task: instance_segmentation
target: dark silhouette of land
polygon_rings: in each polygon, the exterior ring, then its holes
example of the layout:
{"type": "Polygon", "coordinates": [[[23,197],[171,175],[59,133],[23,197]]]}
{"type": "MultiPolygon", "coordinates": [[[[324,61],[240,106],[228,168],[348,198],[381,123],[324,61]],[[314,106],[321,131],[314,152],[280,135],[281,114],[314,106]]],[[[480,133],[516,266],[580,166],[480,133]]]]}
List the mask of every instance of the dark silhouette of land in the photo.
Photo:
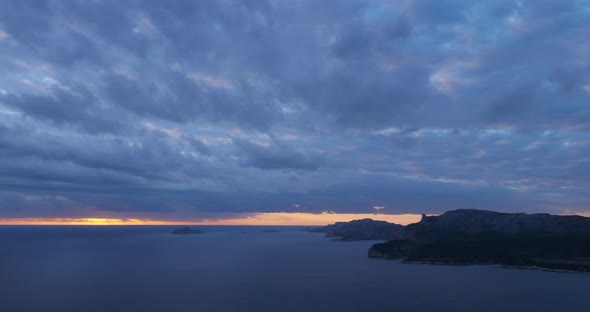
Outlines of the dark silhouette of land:
{"type": "Polygon", "coordinates": [[[403,226],[382,221],[358,220],[347,223],[339,223],[314,230],[321,232],[326,232],[328,236],[339,236],[347,240],[370,239],[388,239],[388,242],[375,244],[368,250],[368,256],[374,258],[401,259],[405,263],[422,263],[464,265],[475,264],[492,264],[515,267],[563,271],[590,272],[590,218],[579,216],[561,216],[545,214],[505,213],[470,209],[450,211],[438,216],[423,216],[420,222],[403,226]],[[386,228],[392,228],[391,232],[382,232],[386,228]]]}
{"type": "Polygon", "coordinates": [[[395,239],[399,236],[399,232],[403,229],[402,225],[391,223],[384,221],[377,221],[370,219],[364,219],[360,220],[355,220],[348,222],[338,222],[324,227],[310,228],[308,231],[326,233],[326,237],[333,238],[344,241],[365,240],[390,240],[395,239]]]}

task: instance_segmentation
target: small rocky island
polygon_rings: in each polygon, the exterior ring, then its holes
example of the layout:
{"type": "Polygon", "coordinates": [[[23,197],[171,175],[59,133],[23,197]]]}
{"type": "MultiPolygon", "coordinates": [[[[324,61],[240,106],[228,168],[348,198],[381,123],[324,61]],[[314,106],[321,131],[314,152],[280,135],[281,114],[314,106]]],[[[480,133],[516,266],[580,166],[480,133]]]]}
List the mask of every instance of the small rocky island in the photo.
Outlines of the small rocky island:
{"type": "Polygon", "coordinates": [[[172,233],[172,234],[177,235],[185,235],[200,234],[204,233],[204,232],[197,230],[191,228],[187,226],[185,226],[185,227],[173,230],[172,233]]]}
{"type": "Polygon", "coordinates": [[[338,222],[327,226],[307,229],[311,232],[318,232],[325,233],[326,237],[333,238],[344,241],[365,240],[390,240],[395,239],[399,236],[399,232],[403,229],[402,225],[391,223],[384,221],[377,221],[370,219],[362,219],[348,222],[338,222]]]}
{"type": "Polygon", "coordinates": [[[405,226],[397,238],[386,243],[376,244],[369,249],[368,256],[391,259],[401,259],[406,263],[423,263],[460,265],[477,264],[494,264],[512,267],[531,268],[560,271],[590,272],[590,218],[579,216],[561,216],[546,214],[503,213],[478,210],[453,210],[438,216],[423,216],[420,222],[405,226]]]}

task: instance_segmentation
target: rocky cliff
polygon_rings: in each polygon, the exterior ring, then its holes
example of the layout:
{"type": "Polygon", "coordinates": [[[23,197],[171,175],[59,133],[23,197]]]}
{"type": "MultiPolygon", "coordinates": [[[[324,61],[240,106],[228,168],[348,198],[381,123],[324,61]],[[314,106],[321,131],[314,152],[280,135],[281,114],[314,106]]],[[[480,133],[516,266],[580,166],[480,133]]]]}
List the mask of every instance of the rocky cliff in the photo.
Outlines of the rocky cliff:
{"type": "Polygon", "coordinates": [[[534,237],[581,236],[590,236],[590,218],[579,216],[563,216],[544,214],[506,213],[471,209],[449,211],[439,216],[423,216],[420,222],[406,226],[400,234],[400,238],[422,240],[465,239],[508,238],[517,236],[534,237]]]}
{"type": "Polygon", "coordinates": [[[406,226],[398,232],[397,238],[385,243],[375,244],[368,251],[368,257],[400,259],[408,263],[466,264],[496,264],[509,266],[583,272],[590,272],[590,218],[578,216],[559,216],[547,214],[503,213],[490,211],[472,210],[453,210],[438,216],[423,216],[420,222],[406,226]]]}

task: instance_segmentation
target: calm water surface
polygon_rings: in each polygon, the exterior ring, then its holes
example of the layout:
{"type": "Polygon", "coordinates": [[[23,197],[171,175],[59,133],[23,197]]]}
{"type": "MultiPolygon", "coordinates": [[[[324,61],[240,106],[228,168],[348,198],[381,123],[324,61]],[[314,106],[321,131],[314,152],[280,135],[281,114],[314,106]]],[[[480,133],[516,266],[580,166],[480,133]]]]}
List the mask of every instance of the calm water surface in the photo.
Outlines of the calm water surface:
{"type": "Polygon", "coordinates": [[[308,233],[296,227],[197,227],[208,233],[191,236],[176,236],[169,234],[173,227],[15,227],[0,227],[0,311],[242,311],[488,311],[590,311],[590,275],[506,269],[489,266],[443,266],[402,264],[398,262],[367,258],[367,250],[373,242],[333,242],[316,233],[308,233]],[[270,229],[280,230],[276,232],[264,232],[270,229]]]}

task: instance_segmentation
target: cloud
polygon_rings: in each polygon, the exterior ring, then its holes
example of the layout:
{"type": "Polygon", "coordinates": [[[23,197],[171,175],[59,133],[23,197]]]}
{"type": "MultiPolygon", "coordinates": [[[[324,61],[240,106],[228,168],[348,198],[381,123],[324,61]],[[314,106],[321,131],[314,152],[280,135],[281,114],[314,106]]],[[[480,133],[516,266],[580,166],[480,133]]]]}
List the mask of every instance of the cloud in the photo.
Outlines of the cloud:
{"type": "Polygon", "coordinates": [[[4,40],[10,37],[10,35],[4,31],[0,29],[0,40],[4,40]]]}
{"type": "Polygon", "coordinates": [[[242,163],[245,165],[267,170],[287,169],[304,170],[316,170],[321,166],[324,161],[320,153],[304,153],[276,139],[272,139],[269,147],[243,139],[236,138],[231,141],[238,147],[243,158],[242,163]]]}
{"type": "Polygon", "coordinates": [[[401,3],[356,0],[341,2],[295,1],[289,3],[208,1],[145,2],[139,1],[0,1],[0,122],[0,217],[101,217],[129,218],[148,213],[146,219],[167,220],[219,213],[246,214],[297,210],[301,212],[372,213],[382,205],[391,213],[436,213],[455,208],[482,208],[509,211],[585,211],[590,203],[589,186],[590,75],[586,26],[590,13],[588,3],[577,1],[408,1],[401,3]]]}

